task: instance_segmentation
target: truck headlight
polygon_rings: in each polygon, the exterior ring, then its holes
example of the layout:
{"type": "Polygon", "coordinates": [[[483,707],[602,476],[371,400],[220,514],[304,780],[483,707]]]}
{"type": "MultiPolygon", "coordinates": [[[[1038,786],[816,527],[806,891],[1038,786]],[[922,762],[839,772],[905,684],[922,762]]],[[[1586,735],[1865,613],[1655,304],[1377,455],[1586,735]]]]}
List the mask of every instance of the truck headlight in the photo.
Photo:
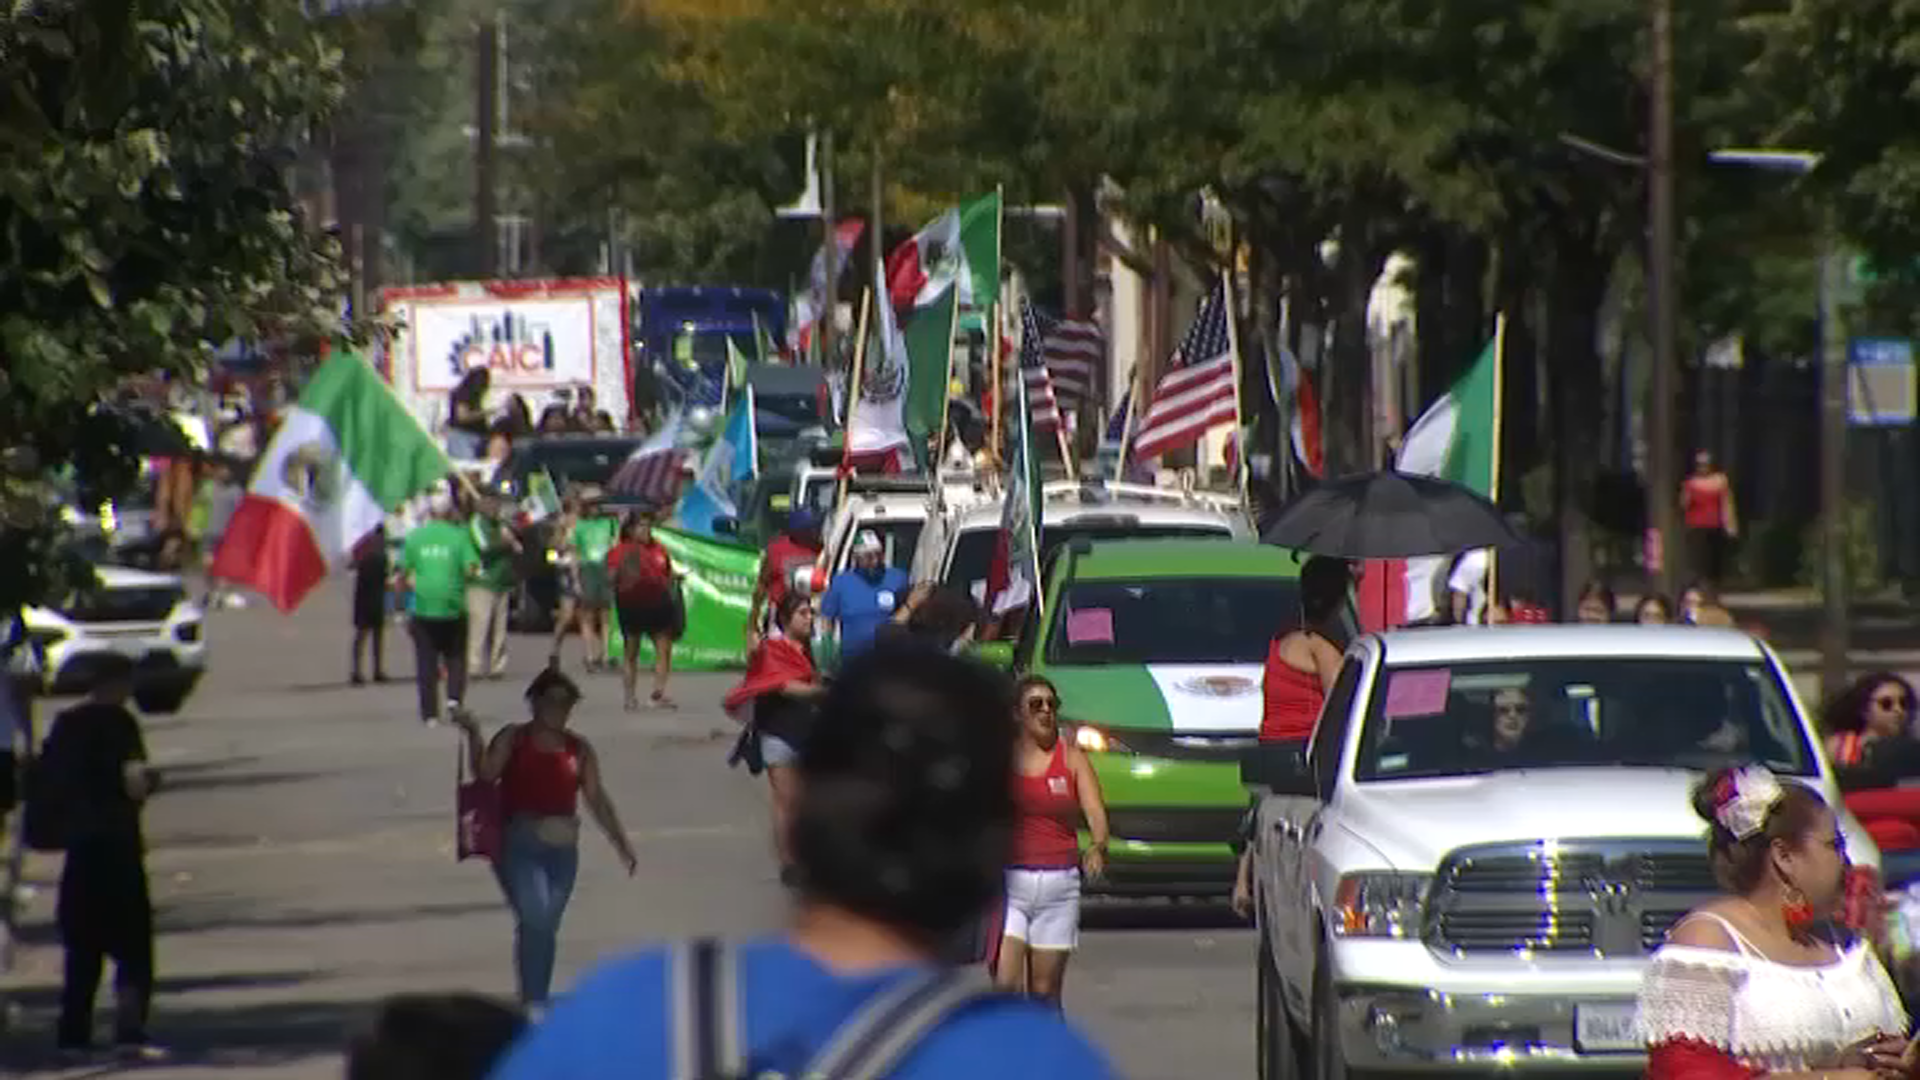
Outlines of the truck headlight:
{"type": "Polygon", "coordinates": [[[1130,751],[1121,741],[1110,734],[1096,727],[1071,721],[1062,722],[1072,728],[1074,742],[1081,750],[1091,752],[1112,752],[1125,753],[1130,751]]]}
{"type": "Polygon", "coordinates": [[[1421,910],[1430,881],[1430,875],[1383,871],[1371,871],[1344,875],[1337,885],[1333,932],[1342,937],[1411,938],[1419,935],[1421,910]]]}

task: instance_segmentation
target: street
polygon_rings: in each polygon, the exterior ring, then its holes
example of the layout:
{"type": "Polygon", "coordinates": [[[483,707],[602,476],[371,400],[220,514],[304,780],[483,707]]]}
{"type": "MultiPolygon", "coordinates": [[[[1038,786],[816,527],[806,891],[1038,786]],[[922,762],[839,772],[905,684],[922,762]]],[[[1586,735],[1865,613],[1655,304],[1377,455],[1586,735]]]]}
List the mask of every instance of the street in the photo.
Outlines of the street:
{"type": "MultiPolygon", "coordinates": [[[[260,604],[211,616],[212,672],[180,716],[147,720],[148,749],[168,781],[147,812],[151,872],[160,928],[154,1034],[176,1052],[170,1066],[139,1070],[155,1077],[337,1078],[341,1031],[373,1001],[398,991],[470,989],[510,996],[510,920],[484,863],[456,863],[452,854],[455,734],[414,721],[410,680],[356,689],[345,684],[348,615],[343,580],[334,580],[290,618],[260,604]]],[[[602,956],[637,942],[700,932],[743,934],[778,926],[785,902],[769,857],[764,784],[724,767],[733,727],[718,707],[733,675],[684,676],[677,683],[678,713],[622,714],[614,677],[593,676],[574,725],[594,740],[642,865],[630,881],[597,835],[585,838],[580,882],[562,932],[561,983],[602,956]]],[[[1247,1076],[1253,1071],[1252,934],[1212,906],[1118,905],[1094,910],[1068,980],[1067,1007],[1133,1079],[1247,1076]]],[[[18,967],[0,986],[17,1011],[0,1040],[0,1075],[46,1068],[60,961],[50,924],[57,861],[38,857],[28,864],[37,895],[27,904],[18,967]]],[[[477,685],[468,700],[489,725],[517,718],[521,688],[546,657],[545,639],[518,636],[509,677],[477,685]]],[[[411,673],[411,644],[396,632],[388,640],[389,672],[403,679],[411,673]]]]}

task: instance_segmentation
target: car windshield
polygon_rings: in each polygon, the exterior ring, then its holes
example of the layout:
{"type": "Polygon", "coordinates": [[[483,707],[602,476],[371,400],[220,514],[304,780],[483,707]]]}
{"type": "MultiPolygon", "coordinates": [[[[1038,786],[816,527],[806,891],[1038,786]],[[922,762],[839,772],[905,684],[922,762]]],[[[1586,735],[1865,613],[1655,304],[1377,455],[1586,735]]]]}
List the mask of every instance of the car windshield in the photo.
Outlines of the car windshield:
{"type": "Polygon", "coordinates": [[[1057,614],[1052,617],[1046,645],[1047,663],[1056,666],[1170,663],[1261,663],[1288,612],[1298,612],[1298,581],[1278,578],[1182,578],[1123,581],[1080,581],[1070,584],[1057,614]]]}
{"type": "Polygon", "coordinates": [[[1578,657],[1387,668],[1369,704],[1355,772],[1359,780],[1393,780],[1471,775],[1498,770],[1610,766],[1702,769],[1756,761],[1781,774],[1811,776],[1816,760],[1788,695],[1772,667],[1760,661],[1600,657],[1578,657]]]}
{"type": "Polygon", "coordinates": [[[875,533],[884,546],[887,566],[906,570],[910,568],[924,525],[923,520],[890,519],[864,522],[858,526],[859,531],[870,531],[875,533]]]}
{"type": "Polygon", "coordinates": [[[618,467],[642,440],[572,439],[558,437],[538,444],[516,448],[501,466],[495,480],[516,497],[525,495],[527,478],[545,469],[558,487],[563,490],[571,484],[605,485],[618,467]]]}
{"type": "MultiPolygon", "coordinates": [[[[1044,526],[1042,538],[1042,564],[1060,544],[1075,538],[1094,540],[1134,539],[1223,538],[1232,535],[1225,525],[1194,523],[1148,523],[1129,520],[1096,519],[1044,526]]],[[[997,523],[964,531],[955,541],[953,554],[943,579],[946,585],[971,591],[978,598],[983,593],[991,565],[999,530],[997,523]]]]}

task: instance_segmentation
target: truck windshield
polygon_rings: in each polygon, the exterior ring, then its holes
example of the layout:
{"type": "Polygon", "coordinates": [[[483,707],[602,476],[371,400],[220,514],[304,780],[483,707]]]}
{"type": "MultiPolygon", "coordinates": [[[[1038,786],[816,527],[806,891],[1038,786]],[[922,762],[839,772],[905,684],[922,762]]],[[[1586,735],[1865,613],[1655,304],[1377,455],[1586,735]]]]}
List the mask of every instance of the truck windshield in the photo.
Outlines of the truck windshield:
{"type": "Polygon", "coordinates": [[[1121,581],[1081,581],[1070,584],[1056,613],[1051,615],[1046,650],[1048,663],[1057,666],[1171,663],[1254,664],[1264,662],[1272,638],[1282,629],[1288,613],[1299,611],[1297,580],[1276,578],[1207,578],[1196,577],[1121,581]]]}
{"type": "MultiPolygon", "coordinates": [[[[1056,547],[1072,538],[1083,537],[1092,540],[1128,539],[1221,538],[1231,536],[1228,526],[1198,523],[1179,523],[1117,522],[1096,520],[1046,525],[1043,530],[1041,560],[1042,566],[1056,547]]],[[[946,586],[972,591],[977,600],[981,598],[993,558],[999,530],[997,523],[963,531],[955,541],[952,555],[944,577],[946,586]]]]}
{"type": "Polygon", "coordinates": [[[1470,775],[1502,770],[1619,766],[1700,769],[1757,761],[1784,775],[1813,776],[1816,760],[1795,709],[1772,667],[1758,661],[1603,657],[1577,657],[1386,668],[1371,695],[1356,764],[1359,780],[1398,780],[1470,775]]]}

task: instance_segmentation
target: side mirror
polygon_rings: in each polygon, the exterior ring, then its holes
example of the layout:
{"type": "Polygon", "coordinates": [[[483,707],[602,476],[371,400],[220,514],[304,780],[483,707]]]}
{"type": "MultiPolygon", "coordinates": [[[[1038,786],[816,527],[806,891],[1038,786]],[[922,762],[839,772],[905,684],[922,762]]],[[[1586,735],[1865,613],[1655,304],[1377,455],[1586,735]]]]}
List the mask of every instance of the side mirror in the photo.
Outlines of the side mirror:
{"type": "Polygon", "coordinates": [[[980,643],[974,646],[972,652],[976,658],[992,666],[1003,668],[1012,668],[1014,659],[1014,643],[1006,640],[997,640],[980,643]]]}
{"type": "Polygon", "coordinates": [[[734,537],[738,536],[739,523],[737,519],[729,516],[717,515],[711,521],[711,528],[716,535],[734,537]]]}
{"type": "Polygon", "coordinates": [[[1304,759],[1304,743],[1263,743],[1246,752],[1241,759],[1241,781],[1246,786],[1266,789],[1270,794],[1314,798],[1320,797],[1317,784],[1304,759]]]}

